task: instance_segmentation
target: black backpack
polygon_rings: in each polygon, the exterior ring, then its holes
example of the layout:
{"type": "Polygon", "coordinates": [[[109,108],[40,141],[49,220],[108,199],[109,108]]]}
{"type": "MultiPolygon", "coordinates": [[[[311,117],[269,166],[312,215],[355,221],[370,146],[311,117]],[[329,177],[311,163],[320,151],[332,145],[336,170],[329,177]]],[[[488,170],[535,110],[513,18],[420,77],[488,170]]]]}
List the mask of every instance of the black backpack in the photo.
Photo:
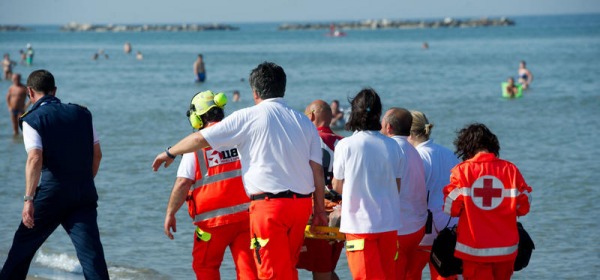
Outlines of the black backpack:
{"type": "Polygon", "coordinates": [[[454,255],[457,239],[456,230],[456,226],[451,227],[447,227],[440,231],[433,243],[430,258],[431,262],[439,274],[444,277],[447,277],[458,274],[462,274],[462,260],[455,257],[454,255]]]}

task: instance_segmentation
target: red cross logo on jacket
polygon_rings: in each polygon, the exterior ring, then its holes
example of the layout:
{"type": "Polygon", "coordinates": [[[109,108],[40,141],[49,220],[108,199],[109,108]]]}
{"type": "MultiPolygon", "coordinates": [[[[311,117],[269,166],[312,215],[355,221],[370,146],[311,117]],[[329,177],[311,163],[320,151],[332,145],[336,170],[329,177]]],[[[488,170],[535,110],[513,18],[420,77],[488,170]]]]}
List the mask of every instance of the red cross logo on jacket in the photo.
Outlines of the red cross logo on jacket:
{"type": "Polygon", "coordinates": [[[473,183],[472,188],[472,192],[471,196],[474,204],[478,207],[485,210],[490,210],[495,208],[502,202],[504,195],[503,191],[504,187],[503,183],[497,178],[493,176],[486,175],[479,178],[473,183]]]}

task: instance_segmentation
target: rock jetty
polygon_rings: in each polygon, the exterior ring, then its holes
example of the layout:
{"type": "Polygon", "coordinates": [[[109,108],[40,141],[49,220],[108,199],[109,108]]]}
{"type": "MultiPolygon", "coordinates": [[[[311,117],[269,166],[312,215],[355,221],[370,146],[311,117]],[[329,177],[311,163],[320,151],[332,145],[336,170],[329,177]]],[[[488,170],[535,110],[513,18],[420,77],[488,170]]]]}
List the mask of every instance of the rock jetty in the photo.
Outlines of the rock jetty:
{"type": "Polygon", "coordinates": [[[28,31],[32,29],[25,27],[17,25],[0,25],[0,32],[15,31],[28,31]]]}
{"type": "Polygon", "coordinates": [[[386,19],[376,20],[370,20],[350,22],[324,23],[287,24],[283,24],[279,26],[278,30],[312,30],[329,29],[332,23],[339,29],[406,29],[429,28],[459,28],[478,27],[501,26],[510,26],[515,25],[514,21],[504,17],[500,18],[494,19],[483,18],[479,19],[460,20],[451,18],[446,18],[442,20],[427,21],[423,20],[390,20],[386,19]]]}
{"type": "Polygon", "coordinates": [[[128,25],[117,25],[109,24],[105,25],[87,24],[71,22],[71,23],[64,25],[60,28],[61,31],[72,32],[158,32],[189,32],[212,31],[218,30],[222,31],[239,30],[239,28],[234,26],[221,24],[208,24],[204,25],[196,24],[183,24],[177,25],[161,24],[128,25]]]}

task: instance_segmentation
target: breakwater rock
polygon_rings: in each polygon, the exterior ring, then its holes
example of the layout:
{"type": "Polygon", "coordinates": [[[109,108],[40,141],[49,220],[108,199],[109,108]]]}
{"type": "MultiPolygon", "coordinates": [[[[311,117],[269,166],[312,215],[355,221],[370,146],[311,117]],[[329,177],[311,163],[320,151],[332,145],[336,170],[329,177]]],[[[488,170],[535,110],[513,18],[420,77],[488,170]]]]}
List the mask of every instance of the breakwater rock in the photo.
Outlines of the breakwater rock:
{"type": "Polygon", "coordinates": [[[32,29],[25,27],[17,25],[0,25],[0,32],[15,31],[28,31],[32,29]]]}
{"type": "Polygon", "coordinates": [[[182,24],[178,25],[168,24],[160,24],[128,25],[116,25],[110,24],[102,25],[78,23],[72,22],[61,27],[59,30],[69,32],[158,32],[189,32],[212,31],[218,30],[222,31],[239,30],[239,28],[234,26],[221,24],[207,24],[203,25],[197,24],[182,24]]]}
{"type": "Polygon", "coordinates": [[[442,20],[434,20],[430,21],[420,20],[390,20],[386,19],[376,20],[370,20],[350,22],[324,23],[287,24],[283,24],[279,26],[278,30],[312,30],[329,29],[332,24],[339,29],[400,29],[404,28],[408,29],[427,28],[457,28],[478,27],[501,26],[511,26],[516,23],[508,18],[502,17],[503,18],[491,19],[486,18],[476,19],[462,20],[450,18],[446,18],[442,20]]]}

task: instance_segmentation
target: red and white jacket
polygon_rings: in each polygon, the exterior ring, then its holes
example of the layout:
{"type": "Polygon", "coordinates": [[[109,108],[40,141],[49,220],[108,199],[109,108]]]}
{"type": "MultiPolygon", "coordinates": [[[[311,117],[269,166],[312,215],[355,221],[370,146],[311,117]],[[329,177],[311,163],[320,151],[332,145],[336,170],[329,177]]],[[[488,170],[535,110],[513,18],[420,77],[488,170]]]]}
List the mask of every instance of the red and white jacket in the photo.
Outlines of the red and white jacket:
{"type": "Polygon", "coordinates": [[[492,153],[482,152],[452,168],[450,183],[444,189],[444,212],[459,218],[457,229],[457,242],[455,250],[455,256],[462,259],[480,262],[496,262],[509,261],[516,258],[519,239],[516,223],[517,216],[523,216],[529,212],[532,188],[526,184],[521,174],[515,165],[509,162],[498,158],[492,153]]]}

